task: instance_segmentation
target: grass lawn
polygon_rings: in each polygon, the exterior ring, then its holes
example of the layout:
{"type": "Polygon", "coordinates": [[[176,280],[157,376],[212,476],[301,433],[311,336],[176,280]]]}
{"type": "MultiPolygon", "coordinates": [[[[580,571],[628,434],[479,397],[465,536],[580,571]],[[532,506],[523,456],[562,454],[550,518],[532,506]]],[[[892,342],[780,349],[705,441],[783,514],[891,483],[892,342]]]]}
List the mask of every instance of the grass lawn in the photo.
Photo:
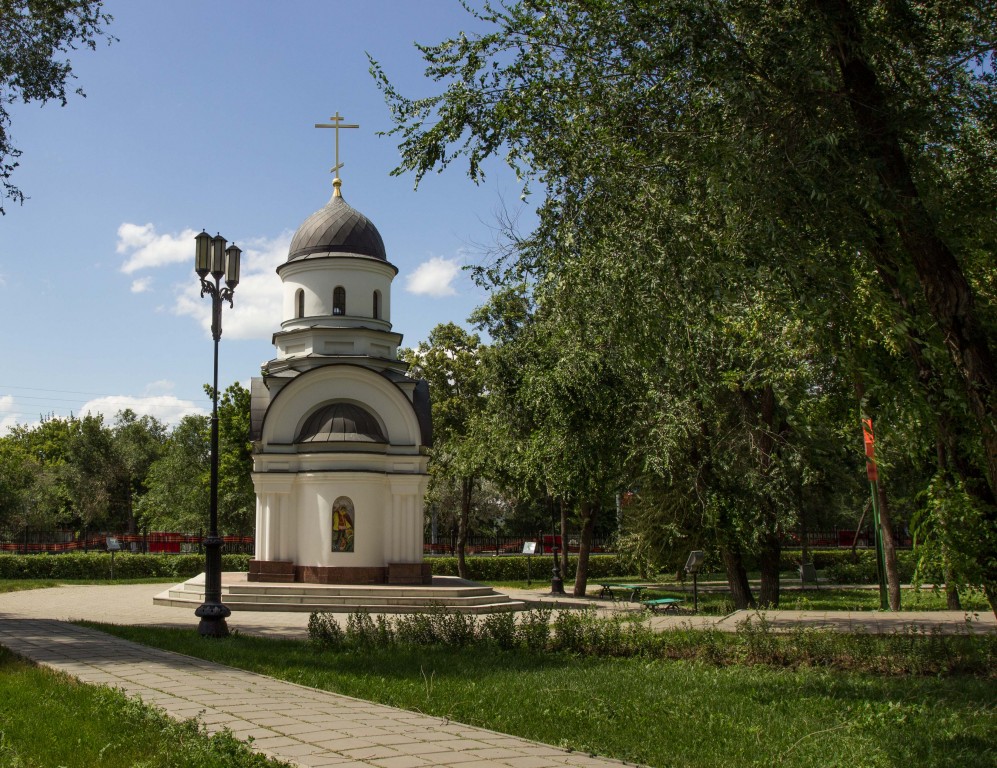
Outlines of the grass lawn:
{"type": "Polygon", "coordinates": [[[126,768],[133,765],[148,768],[207,768],[211,766],[230,768],[260,768],[284,765],[252,753],[246,746],[226,733],[208,737],[191,721],[179,723],[108,688],[80,684],[67,676],[34,666],[0,647],[0,764],[6,768],[48,768],[58,766],[69,768],[126,768]]]}
{"type": "Polygon", "coordinates": [[[481,646],[468,648],[395,646],[354,651],[321,651],[304,642],[236,636],[221,642],[204,640],[188,631],[132,627],[99,627],[118,636],[247,669],[289,681],[451,719],[578,750],[656,766],[724,767],[731,766],[979,766],[997,764],[997,691],[991,679],[969,676],[925,677],[873,675],[814,668],[791,670],[759,665],[722,667],[698,662],[585,657],[562,654],[533,654],[481,646]]]}

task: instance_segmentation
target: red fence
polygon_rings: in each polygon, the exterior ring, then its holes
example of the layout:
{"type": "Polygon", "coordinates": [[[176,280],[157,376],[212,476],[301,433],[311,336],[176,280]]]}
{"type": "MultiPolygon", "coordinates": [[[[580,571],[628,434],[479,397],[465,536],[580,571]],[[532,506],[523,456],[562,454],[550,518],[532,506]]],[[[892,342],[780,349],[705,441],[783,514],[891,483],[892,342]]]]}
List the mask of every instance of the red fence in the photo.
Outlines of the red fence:
{"type": "MultiPolygon", "coordinates": [[[[32,554],[37,553],[56,554],[81,551],[106,551],[108,537],[116,538],[122,551],[138,553],[203,553],[203,534],[152,531],[132,534],[128,533],[54,530],[21,530],[0,532],[0,553],[32,554]]],[[[562,537],[546,534],[533,537],[498,537],[472,536],[468,538],[465,554],[491,556],[521,554],[525,542],[536,542],[535,555],[550,554],[554,546],[562,550],[562,537]]],[[[854,528],[807,532],[807,545],[814,548],[866,548],[875,546],[871,530],[859,531],[857,540],[854,528]]],[[[223,537],[225,553],[254,553],[254,536],[227,535],[223,537]]],[[[424,555],[456,555],[456,539],[447,537],[434,543],[424,542],[424,555]]],[[[594,553],[615,552],[610,539],[594,539],[592,549],[594,553]]],[[[897,548],[910,548],[912,544],[910,536],[899,530],[894,538],[897,548]]],[[[790,549],[801,547],[800,536],[791,533],[782,544],[790,549]]],[[[580,540],[577,535],[567,537],[568,553],[578,553],[580,540]]]]}
{"type": "MultiPolygon", "coordinates": [[[[58,554],[72,552],[106,551],[108,538],[115,538],[122,550],[137,553],[203,553],[203,534],[187,534],[172,532],[146,532],[138,533],[51,531],[33,531],[29,529],[16,532],[0,532],[0,552],[15,554],[58,554]]],[[[254,536],[227,535],[222,537],[224,544],[224,553],[254,553],[254,536]]]]}

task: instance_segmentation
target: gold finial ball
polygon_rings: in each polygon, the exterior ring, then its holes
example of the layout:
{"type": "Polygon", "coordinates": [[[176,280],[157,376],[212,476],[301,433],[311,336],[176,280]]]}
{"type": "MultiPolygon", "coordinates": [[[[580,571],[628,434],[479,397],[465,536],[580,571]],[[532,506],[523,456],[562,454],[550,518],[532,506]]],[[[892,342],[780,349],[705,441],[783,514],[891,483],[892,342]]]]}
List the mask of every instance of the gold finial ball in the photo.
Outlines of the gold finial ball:
{"type": "Polygon", "coordinates": [[[338,176],[333,179],[334,196],[340,196],[341,194],[340,189],[342,185],[342,180],[338,176]]]}

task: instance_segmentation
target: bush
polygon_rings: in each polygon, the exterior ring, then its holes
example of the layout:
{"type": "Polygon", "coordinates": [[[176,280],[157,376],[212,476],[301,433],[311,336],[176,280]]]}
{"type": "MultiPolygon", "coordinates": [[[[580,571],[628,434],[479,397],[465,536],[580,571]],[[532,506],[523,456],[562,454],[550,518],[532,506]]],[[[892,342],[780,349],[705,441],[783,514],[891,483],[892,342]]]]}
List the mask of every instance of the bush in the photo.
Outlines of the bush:
{"type": "MultiPolygon", "coordinates": [[[[523,555],[494,557],[466,557],[470,579],[481,581],[526,581],[529,573],[535,581],[542,582],[549,579],[553,563],[551,556],[534,556],[528,567],[528,557],[523,555]]],[[[625,565],[616,555],[594,555],[589,558],[588,579],[596,579],[610,577],[620,577],[629,575],[625,565]]],[[[431,563],[433,575],[444,576],[458,576],[457,557],[427,557],[426,562],[431,563]]],[[[570,556],[567,578],[572,579],[577,568],[577,557],[570,556]]]]}
{"type": "Polygon", "coordinates": [[[534,608],[522,613],[518,631],[520,645],[530,652],[542,652],[548,650],[550,635],[550,622],[551,610],[547,608],[534,608]]]}
{"type": "Polygon", "coordinates": [[[562,653],[591,656],[640,657],[697,661],[719,666],[739,664],[762,664],[783,667],[823,667],[886,674],[920,675],[973,674],[994,677],[997,666],[997,635],[946,635],[913,630],[886,635],[875,635],[799,627],[785,633],[776,631],[763,619],[752,618],[739,624],[734,634],[711,628],[701,629],[681,628],[655,632],[646,616],[633,622],[622,617],[603,619],[591,611],[556,611],[534,609],[521,613],[518,624],[511,613],[491,614],[480,620],[440,608],[426,614],[403,615],[394,619],[394,629],[377,626],[366,614],[354,614],[349,620],[346,634],[328,614],[311,614],[308,633],[317,648],[363,652],[377,645],[431,645],[460,648],[482,643],[529,654],[562,653]]]}
{"type": "MultiPolygon", "coordinates": [[[[104,552],[81,553],[17,555],[9,554],[0,555],[0,579],[52,579],[97,580],[109,579],[111,575],[111,554],[104,552]]],[[[184,580],[204,571],[205,563],[203,555],[117,553],[114,557],[114,576],[121,579],[142,578],[162,578],[166,580],[184,580]]],[[[222,554],[222,569],[226,571],[248,571],[249,554],[222,554]]]]}
{"type": "Polygon", "coordinates": [[[503,650],[511,650],[517,646],[515,615],[512,611],[498,613],[487,614],[481,623],[483,639],[494,643],[503,650]]]}
{"type": "MultiPolygon", "coordinates": [[[[831,582],[839,584],[867,584],[876,583],[878,579],[875,550],[856,550],[854,558],[849,550],[826,551],[822,553],[821,562],[817,567],[823,569],[825,577],[831,582]]],[[[913,553],[909,551],[897,552],[897,561],[900,580],[904,583],[909,583],[913,577],[916,563],[913,553]]]]}
{"type": "Polygon", "coordinates": [[[309,638],[316,647],[333,650],[342,648],[345,644],[346,636],[334,617],[325,613],[312,613],[309,617],[307,630],[309,638]]]}

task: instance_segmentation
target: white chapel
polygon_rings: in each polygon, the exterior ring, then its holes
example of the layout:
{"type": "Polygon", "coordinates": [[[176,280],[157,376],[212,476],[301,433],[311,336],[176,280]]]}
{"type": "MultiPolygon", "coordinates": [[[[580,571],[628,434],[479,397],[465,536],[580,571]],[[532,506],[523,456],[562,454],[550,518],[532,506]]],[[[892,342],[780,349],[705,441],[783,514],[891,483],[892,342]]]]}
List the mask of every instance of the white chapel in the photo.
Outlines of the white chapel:
{"type": "Polygon", "coordinates": [[[250,562],[249,581],[336,584],[430,584],[432,575],[423,560],[424,499],[431,434],[429,386],[406,375],[407,364],[396,358],[402,336],[391,329],[391,283],[398,271],[388,260],[381,236],[371,221],[344,201],[338,172],[338,128],[337,124],[336,176],[330,201],[304,221],[292,239],[287,260],[276,269],[283,286],[282,322],[272,338],[277,355],[262,367],[262,377],[252,379],[251,439],[254,446],[253,480],[257,496],[255,558],[250,562]]]}

